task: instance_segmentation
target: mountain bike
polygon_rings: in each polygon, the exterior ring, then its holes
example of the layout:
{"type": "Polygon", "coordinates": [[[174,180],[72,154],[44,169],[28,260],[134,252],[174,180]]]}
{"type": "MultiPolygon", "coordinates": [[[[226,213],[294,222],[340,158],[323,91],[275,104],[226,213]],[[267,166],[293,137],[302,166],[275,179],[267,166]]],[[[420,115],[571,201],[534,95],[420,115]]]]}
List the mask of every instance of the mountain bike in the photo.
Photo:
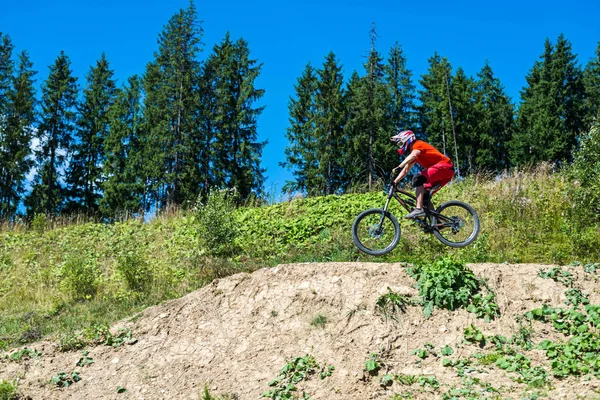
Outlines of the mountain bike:
{"type": "MultiPolygon", "coordinates": [[[[392,198],[398,201],[403,208],[409,213],[416,205],[416,196],[400,187],[395,186],[392,181],[389,188],[386,202],[382,209],[376,208],[366,210],[357,216],[352,227],[352,235],[354,243],[361,251],[374,256],[383,255],[393,250],[398,244],[401,234],[400,224],[396,218],[388,209],[392,198]]],[[[425,216],[413,220],[422,231],[427,234],[432,234],[445,245],[457,248],[467,246],[476,239],[480,229],[480,223],[476,211],[469,205],[463,202],[455,200],[443,203],[436,210],[430,198],[440,189],[442,185],[437,185],[425,192],[424,207],[425,216]]]]}

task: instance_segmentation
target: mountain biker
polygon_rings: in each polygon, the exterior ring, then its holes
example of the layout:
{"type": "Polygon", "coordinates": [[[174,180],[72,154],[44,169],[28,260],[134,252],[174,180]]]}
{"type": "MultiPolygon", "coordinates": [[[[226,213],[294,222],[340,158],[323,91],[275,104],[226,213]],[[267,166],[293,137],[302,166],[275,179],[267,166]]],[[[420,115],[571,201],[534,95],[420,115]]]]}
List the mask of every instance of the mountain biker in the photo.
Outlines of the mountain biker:
{"type": "Polygon", "coordinates": [[[403,130],[389,139],[399,146],[398,153],[402,156],[408,154],[404,160],[393,172],[399,169],[403,169],[393,182],[396,186],[409,172],[416,162],[425,169],[420,174],[413,176],[412,183],[416,190],[416,196],[417,200],[416,207],[408,214],[403,218],[410,219],[414,219],[424,216],[423,206],[426,190],[428,195],[432,187],[438,184],[442,186],[446,185],[454,177],[454,168],[451,160],[436,149],[436,148],[422,140],[417,140],[414,133],[409,130],[403,130]]]}

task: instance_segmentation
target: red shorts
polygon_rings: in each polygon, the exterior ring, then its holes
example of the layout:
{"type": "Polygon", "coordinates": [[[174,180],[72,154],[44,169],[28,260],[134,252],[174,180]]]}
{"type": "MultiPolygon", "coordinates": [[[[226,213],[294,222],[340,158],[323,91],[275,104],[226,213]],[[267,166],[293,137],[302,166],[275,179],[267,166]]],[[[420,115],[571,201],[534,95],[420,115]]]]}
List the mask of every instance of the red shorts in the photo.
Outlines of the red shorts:
{"type": "Polygon", "coordinates": [[[428,180],[423,185],[425,189],[429,191],[432,187],[439,184],[443,187],[449,182],[450,182],[454,175],[454,169],[452,164],[448,163],[438,163],[422,171],[421,175],[425,177],[428,180]]]}

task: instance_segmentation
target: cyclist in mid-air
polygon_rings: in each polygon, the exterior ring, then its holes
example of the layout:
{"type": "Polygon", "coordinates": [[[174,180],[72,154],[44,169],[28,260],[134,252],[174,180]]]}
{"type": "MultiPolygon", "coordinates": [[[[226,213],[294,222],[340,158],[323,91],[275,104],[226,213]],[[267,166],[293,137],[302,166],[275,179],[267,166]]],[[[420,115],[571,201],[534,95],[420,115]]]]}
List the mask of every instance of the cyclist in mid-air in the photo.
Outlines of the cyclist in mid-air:
{"type": "Polygon", "coordinates": [[[416,189],[416,208],[403,218],[410,219],[418,218],[425,215],[423,208],[425,193],[430,191],[432,187],[439,184],[443,186],[450,182],[454,175],[454,168],[450,159],[444,155],[431,145],[421,140],[417,140],[413,132],[409,130],[404,130],[389,139],[399,146],[398,153],[402,156],[408,154],[404,160],[394,171],[401,169],[400,174],[395,178],[394,185],[397,185],[409,172],[416,162],[425,169],[420,174],[413,176],[412,184],[416,189]]]}

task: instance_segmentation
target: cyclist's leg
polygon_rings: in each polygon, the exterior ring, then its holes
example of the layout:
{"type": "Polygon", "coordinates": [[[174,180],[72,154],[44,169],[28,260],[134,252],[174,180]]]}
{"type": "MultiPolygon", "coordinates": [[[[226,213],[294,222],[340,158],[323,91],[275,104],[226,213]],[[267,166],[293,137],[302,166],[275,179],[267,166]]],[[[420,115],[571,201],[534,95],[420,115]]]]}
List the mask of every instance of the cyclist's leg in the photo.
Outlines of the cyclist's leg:
{"type": "Polygon", "coordinates": [[[454,175],[454,170],[452,164],[440,163],[428,168],[428,182],[424,185],[426,190],[429,192],[432,187],[439,185],[439,186],[435,192],[429,194],[432,196],[444,186],[451,181],[454,175]]]}
{"type": "Polygon", "coordinates": [[[416,189],[416,197],[417,201],[416,204],[416,208],[421,209],[423,208],[424,198],[426,187],[428,181],[428,177],[427,168],[420,173],[421,174],[413,176],[413,185],[416,189]]]}

